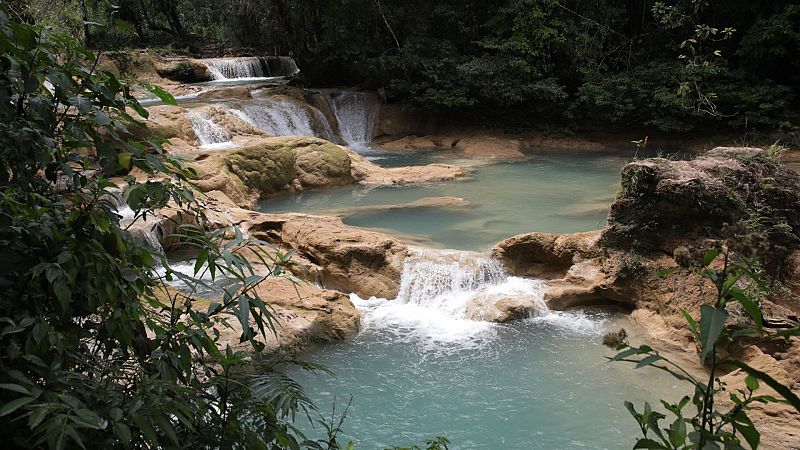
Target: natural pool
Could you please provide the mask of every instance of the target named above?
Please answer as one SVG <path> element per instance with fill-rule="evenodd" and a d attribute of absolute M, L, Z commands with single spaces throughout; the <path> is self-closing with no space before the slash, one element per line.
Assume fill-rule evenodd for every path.
<path fill-rule="evenodd" d="M 619 171 L 631 157 L 599 152 L 540 152 L 522 160 L 498 162 L 483 160 L 445 159 L 435 152 L 397 153 L 375 151 L 368 155 L 378 164 L 389 167 L 444 162 L 466 166 L 473 170 L 463 181 L 417 186 L 370 188 L 359 186 L 350 186 L 275 197 L 262 202 L 258 209 L 269 212 L 296 212 L 339 214 L 346 224 L 388 231 L 420 245 L 467 250 L 484 250 L 512 235 L 533 231 L 565 233 L 598 229 L 604 225 L 609 206 L 619 185 Z M 459 197 L 470 203 L 466 206 L 413 207 L 369 210 L 370 206 L 407 204 L 428 197 Z"/>
<path fill-rule="evenodd" d="M 553 313 L 508 325 L 464 324 L 475 328 L 475 334 L 469 337 L 452 324 L 457 339 L 432 342 L 426 333 L 408 333 L 416 326 L 437 327 L 437 322 L 423 320 L 424 311 L 405 311 L 410 322 L 415 314 L 420 323 L 402 325 L 402 319 L 391 320 L 371 309 L 381 307 L 364 302 L 359 305 L 367 321 L 366 329 L 351 341 L 319 345 L 304 355 L 305 359 L 325 365 L 335 373 L 336 377 L 299 371 L 292 374 L 325 412 L 335 400 L 339 413 L 353 396 L 344 426 L 344 441 L 353 440 L 359 449 L 381 449 L 389 445 L 405 445 L 439 435 L 450 437 L 454 449 L 630 449 L 637 436 L 638 428 L 623 405 L 624 400 L 633 401 L 640 410 L 644 400 L 657 404 L 657 398 L 678 399 L 687 391 L 687 387 L 653 369 L 634 369 L 632 364 L 606 361 L 603 356 L 614 354 L 600 343 L 603 333 L 626 323 L 619 314 L 606 312 L 577 312 Z"/>
<path fill-rule="evenodd" d="M 395 300 L 351 298 L 362 314 L 362 332 L 350 341 L 318 345 L 303 355 L 305 359 L 328 366 L 336 377 L 300 371 L 292 373 L 324 411 L 335 402 L 340 413 L 352 395 L 342 441 L 353 440 L 359 449 L 381 449 L 390 445 L 405 445 L 443 434 L 451 439 L 453 449 L 631 449 L 639 429 L 624 407 L 624 400 L 633 401 L 639 408 L 645 400 L 657 405 L 659 397 L 674 400 L 685 394 L 686 386 L 654 369 L 634 369 L 630 363 L 610 363 L 605 357 L 614 353 L 600 344 L 604 333 L 621 328 L 636 333 L 624 313 L 606 310 L 550 312 L 543 305 L 539 281 L 507 276 L 481 253 L 430 250 L 434 247 L 482 251 L 510 235 L 531 231 L 572 232 L 601 228 L 619 182 L 619 171 L 631 157 L 599 152 L 541 152 L 521 161 L 504 162 L 446 159 L 473 169 L 466 181 L 419 186 L 371 189 L 351 187 L 273 198 L 262 203 L 261 210 L 338 214 L 347 224 L 384 230 L 421 245 L 405 263 L 400 295 Z M 542 306 L 533 318 L 505 325 L 469 320 L 466 311 L 469 300 L 479 297 L 500 298 L 533 295 Z M 366 155 L 385 167 L 443 162 L 439 153 L 425 152 L 406 154 L 375 151 Z M 470 204 L 391 208 L 386 205 L 404 205 L 430 197 L 461 197 Z"/>

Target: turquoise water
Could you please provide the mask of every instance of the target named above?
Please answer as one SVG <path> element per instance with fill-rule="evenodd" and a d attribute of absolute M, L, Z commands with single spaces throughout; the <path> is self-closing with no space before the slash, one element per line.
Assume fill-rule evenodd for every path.
<path fill-rule="evenodd" d="M 593 230 L 603 227 L 609 206 L 619 185 L 619 172 L 630 157 L 613 154 L 589 152 L 542 152 L 520 161 L 493 162 L 482 160 L 456 160 L 436 157 L 436 153 L 409 154 L 383 153 L 372 154 L 376 163 L 387 167 L 442 162 L 454 163 L 471 168 L 472 172 L 462 181 L 419 186 L 370 188 L 362 186 L 351 186 L 275 197 L 262 202 L 258 209 L 269 212 L 300 212 L 333 214 L 341 216 L 345 224 L 387 231 L 411 242 L 433 247 L 469 250 L 484 250 L 512 235 L 533 231 L 557 232 L 564 233 Z M 366 207 L 378 205 L 402 205 L 428 197 L 463 197 L 470 206 L 410 208 L 371 211 Z"/>
<path fill-rule="evenodd" d="M 549 312 L 542 301 L 543 287 L 540 281 L 506 276 L 499 267 L 478 253 L 415 249 L 406 261 L 397 300 L 351 298 L 361 314 L 362 331 L 351 340 L 314 346 L 302 358 L 328 366 L 336 377 L 297 370 L 292 374 L 325 412 L 335 402 L 339 413 L 353 396 L 341 441 L 353 440 L 359 449 L 380 449 L 392 445 L 407 445 L 445 434 L 457 449 L 631 449 L 639 430 L 622 403 L 628 399 L 640 406 L 646 400 L 657 406 L 659 398 L 676 400 L 688 391 L 687 387 L 651 368 L 634 370 L 629 363 L 609 363 L 605 357 L 614 353 L 601 345 L 602 335 L 623 326 L 634 336 L 637 332 L 622 313 L 606 311 Z M 262 211 L 338 214 L 347 224 L 384 230 L 421 246 L 481 251 L 514 234 L 532 231 L 573 232 L 601 228 L 619 182 L 619 171 L 631 156 L 589 152 L 539 152 L 524 160 L 500 162 L 458 159 L 438 152 L 398 153 L 375 151 L 366 155 L 384 167 L 445 162 L 462 165 L 473 170 L 464 181 L 419 186 L 378 188 L 350 187 L 278 197 L 261 202 Z M 493 301 L 508 298 L 533 298 L 538 310 L 533 318 L 506 325 L 470 320 L 467 312 L 473 299 L 489 298 Z M 407 205 L 432 197 L 458 197 L 467 201 L 447 206 Z"/>
<path fill-rule="evenodd" d="M 604 331 L 619 328 L 620 318 L 612 313 L 560 313 L 507 325 L 493 325 L 468 339 L 433 343 L 428 339 L 373 323 L 352 341 L 319 345 L 304 355 L 305 359 L 326 365 L 336 373 L 335 377 L 299 371 L 292 374 L 329 416 L 334 399 L 340 413 L 352 395 L 352 403 L 344 425 L 343 441 L 353 440 L 359 449 L 381 449 L 389 445 L 406 445 L 439 435 L 446 435 L 456 449 L 631 449 L 639 430 L 622 403 L 626 399 L 634 402 L 640 410 L 644 400 L 657 404 L 657 398 L 678 399 L 689 389 L 651 369 L 635 369 L 628 363 L 608 362 L 602 356 L 614 354 L 600 344 Z"/>

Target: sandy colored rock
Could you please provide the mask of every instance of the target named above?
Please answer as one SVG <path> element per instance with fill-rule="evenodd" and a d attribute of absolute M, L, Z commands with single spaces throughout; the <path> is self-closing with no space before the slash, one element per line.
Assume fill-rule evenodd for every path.
<path fill-rule="evenodd" d="M 445 164 L 432 164 L 421 166 L 416 166 L 389 168 L 383 168 L 369 161 L 358 153 L 348 149 L 351 160 L 351 174 L 360 184 L 371 185 L 395 185 L 420 184 L 452 181 L 466 175 L 466 170 L 456 166 Z"/>
<path fill-rule="evenodd" d="M 478 297 L 469 301 L 466 306 L 465 316 L 471 320 L 503 323 L 515 320 L 523 319 L 531 316 L 537 312 L 536 304 L 530 299 L 519 297 L 496 299 Z"/>
<path fill-rule="evenodd" d="M 251 91 L 251 86 L 234 86 L 211 89 L 198 94 L 197 98 L 201 100 L 248 100 L 252 98 Z"/>
<path fill-rule="evenodd" d="M 276 322 L 276 329 L 273 335 L 268 329 L 266 338 L 260 336 L 256 339 L 265 344 L 268 350 L 279 351 L 297 351 L 317 342 L 342 340 L 357 334 L 360 323 L 360 316 L 347 295 L 334 291 L 322 289 L 307 283 L 282 277 L 268 278 L 257 287 L 257 292 L 264 301 L 271 306 Z M 241 326 L 236 318 L 231 317 L 227 320 L 230 327 L 218 327 L 221 332 L 220 342 L 223 347 L 228 344 L 238 349 L 247 349 L 247 346 L 239 343 L 239 338 L 242 332 Z M 250 326 L 256 326 L 253 321 Z"/>
<path fill-rule="evenodd" d="M 396 239 L 385 235 L 344 225 L 338 218 L 300 214 L 281 214 L 277 215 L 260 215 L 246 226 L 249 233 L 255 237 L 295 251 L 296 261 L 288 267 L 293 273 L 331 289 L 355 293 L 364 298 L 374 297 L 396 298 L 404 261 L 407 254 L 407 247 Z"/>
<path fill-rule="evenodd" d="M 748 411 L 748 415 L 758 428 L 761 434 L 761 444 L 759 448 L 774 449 L 800 448 L 800 414 L 792 406 L 776 403 L 763 404 L 755 402 Z M 736 358 L 753 368 L 768 375 L 780 383 L 798 393 L 797 382 L 776 359 L 755 347 L 749 347 Z M 736 369 L 720 377 L 721 381 L 727 384 L 726 392 L 717 396 L 716 400 L 724 410 L 734 406 L 729 397 L 728 393 L 735 393 L 739 390 L 746 390 L 745 379 L 747 374 L 740 369 Z M 780 398 L 781 396 L 762 382 L 754 395 L 766 395 Z"/>
<path fill-rule="evenodd" d="M 523 143 L 519 139 L 490 134 L 481 135 L 465 134 L 448 135 L 444 134 L 438 134 L 417 136 L 412 134 L 398 139 L 391 140 L 383 139 L 380 144 L 383 148 L 394 150 L 416 150 L 442 148 L 448 148 L 460 151 L 463 156 L 475 158 L 516 158 L 523 157 Z"/>
<path fill-rule="evenodd" d="M 253 140 L 240 149 L 207 153 L 195 158 L 192 167 L 199 173 L 195 183 L 204 192 L 216 190 L 223 192 L 240 206 L 250 207 L 255 200 L 280 192 L 349 184 L 356 182 L 369 185 L 415 184 L 450 181 L 464 175 L 464 170 L 454 166 L 437 164 L 425 166 L 403 167 L 386 169 L 373 164 L 354 151 L 318 138 L 306 137 L 270 137 Z"/>
<path fill-rule="evenodd" d="M 146 123 L 146 128 L 135 126 L 130 129 L 138 138 L 157 137 L 168 139 L 172 139 L 176 138 L 188 142 L 196 142 L 196 137 L 190 121 L 187 115 L 187 109 L 179 106 L 167 105 L 150 106 L 147 110 L 149 114 Z"/>
<path fill-rule="evenodd" d="M 541 233 L 537 232 L 518 235 L 505 240 L 497 244 L 491 251 L 492 257 L 501 261 L 512 275 L 525 276 L 541 276 L 557 278 L 565 275 L 571 265 L 581 259 L 594 258 L 600 256 L 600 250 L 597 245 L 600 234 L 600 230 L 582 233 L 566 234 Z"/>

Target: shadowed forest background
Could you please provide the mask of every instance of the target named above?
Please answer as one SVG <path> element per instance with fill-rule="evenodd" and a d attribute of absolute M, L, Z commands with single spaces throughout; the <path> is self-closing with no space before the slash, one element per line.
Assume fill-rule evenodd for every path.
<path fill-rule="evenodd" d="M 732 134 L 743 142 L 767 141 L 800 142 L 797 95 L 800 85 L 800 6 L 791 1 L 720 1 L 688 0 L 659 2 L 635 0 L 591 1 L 582 0 L 446 1 L 387 0 L 297 1 L 124 0 L 114 6 L 98 0 L 11 1 L 18 13 L 55 26 L 85 40 L 90 47 L 108 50 L 144 47 L 211 56 L 248 49 L 254 54 L 293 55 L 302 69 L 302 83 L 309 85 L 352 85 L 382 89 L 386 100 L 492 125 L 500 122 L 507 127 L 552 127 L 573 131 L 616 127 L 667 132 L 696 133 L 722 132 Z M 118 18 L 131 25 L 126 29 L 105 30 L 90 23 L 107 24 Z"/>

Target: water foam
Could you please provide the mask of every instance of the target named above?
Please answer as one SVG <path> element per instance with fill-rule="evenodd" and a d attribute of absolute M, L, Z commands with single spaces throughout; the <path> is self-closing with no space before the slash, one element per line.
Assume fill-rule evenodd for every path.
<path fill-rule="evenodd" d="M 222 144 L 230 145 L 232 137 L 229 131 L 221 126 L 212 121 L 208 115 L 202 112 L 193 110 L 188 113 L 188 118 L 202 148 L 215 149 L 220 149 Z"/>
<path fill-rule="evenodd" d="M 505 298 L 523 298 L 533 302 L 537 310 L 547 310 L 542 298 L 542 282 L 537 280 L 508 276 L 499 262 L 479 253 L 449 250 L 413 249 L 406 259 L 397 298 L 392 300 L 378 298 L 362 299 L 353 293 L 350 298 L 362 314 L 362 324 L 364 331 L 378 330 L 389 332 L 397 340 L 415 343 L 426 349 L 459 349 L 479 347 L 493 339 L 496 335 L 498 324 L 470 319 L 467 314 L 467 307 L 471 301 L 484 300 L 490 303 Z"/>

